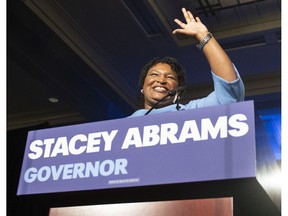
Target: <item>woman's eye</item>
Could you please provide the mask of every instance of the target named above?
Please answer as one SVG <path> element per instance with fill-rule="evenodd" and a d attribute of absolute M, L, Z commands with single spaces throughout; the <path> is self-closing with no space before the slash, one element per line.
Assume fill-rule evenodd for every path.
<path fill-rule="evenodd" d="M 166 78 L 170 79 L 174 79 L 175 81 L 176 78 L 172 76 L 169 76 Z"/>

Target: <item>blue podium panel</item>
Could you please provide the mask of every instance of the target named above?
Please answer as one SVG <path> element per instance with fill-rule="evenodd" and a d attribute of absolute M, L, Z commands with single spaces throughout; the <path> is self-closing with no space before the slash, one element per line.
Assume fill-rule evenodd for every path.
<path fill-rule="evenodd" d="M 157 114 L 138 117 L 134 117 L 68 126 L 34 131 L 30 131 L 28 135 L 17 195 L 81 191 L 132 187 L 220 180 L 256 177 L 256 160 L 254 114 L 253 101 L 248 101 L 228 105 L 216 106 L 198 109 Z"/>

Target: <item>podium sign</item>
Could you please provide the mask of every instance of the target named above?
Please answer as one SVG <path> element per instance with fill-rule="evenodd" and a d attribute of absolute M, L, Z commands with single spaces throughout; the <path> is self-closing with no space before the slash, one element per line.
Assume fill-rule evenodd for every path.
<path fill-rule="evenodd" d="M 252 177 L 256 177 L 256 160 L 254 114 L 253 101 L 248 101 L 233 104 L 209 107 L 197 109 L 134 117 L 61 127 L 32 131 L 28 135 L 17 195 L 91 190 L 166 184 L 219 180 Z"/>

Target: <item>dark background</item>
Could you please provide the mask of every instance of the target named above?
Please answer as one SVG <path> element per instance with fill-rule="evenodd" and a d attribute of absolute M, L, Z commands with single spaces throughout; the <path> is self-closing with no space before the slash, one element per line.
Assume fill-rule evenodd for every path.
<path fill-rule="evenodd" d="M 138 0 L 76 1 L 66 0 L 34 1 L 8 0 L 7 5 L 7 215 L 47 215 L 47 207 L 41 198 L 26 196 L 16 196 L 16 194 L 27 134 L 31 130 L 126 117 L 142 105 L 139 96 L 138 77 L 140 69 L 151 58 L 168 55 L 176 57 L 186 68 L 188 76 L 188 83 L 182 102 L 205 96 L 212 90 L 210 69 L 202 53 L 196 48 L 193 38 L 170 35 L 175 26 L 173 18 L 181 18 L 181 7 L 185 7 L 202 20 L 224 48 L 235 64 L 241 75 L 246 87 L 246 100 L 254 100 L 256 116 L 260 118 L 265 126 L 265 132 L 274 151 L 275 157 L 281 168 L 281 144 L 279 140 L 281 111 L 281 0 L 241 1 L 204 1 Z M 51 99 L 55 98 L 58 102 L 52 104 Z"/>

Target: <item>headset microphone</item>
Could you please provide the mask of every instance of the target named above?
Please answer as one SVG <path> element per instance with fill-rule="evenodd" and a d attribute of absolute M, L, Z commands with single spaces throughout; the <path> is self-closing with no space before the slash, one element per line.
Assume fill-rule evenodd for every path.
<path fill-rule="evenodd" d="M 174 104 L 176 100 L 177 101 L 177 105 L 176 107 L 178 111 L 179 109 L 179 99 L 181 95 L 182 95 L 184 90 L 183 87 L 180 87 L 176 90 L 171 90 L 160 100 L 145 113 L 145 115 L 149 114 L 152 110 L 156 108 L 158 104 L 164 100 L 165 98 L 174 96 L 176 95 L 175 99 L 174 100 Z"/>

